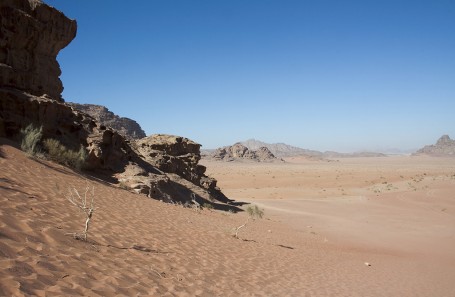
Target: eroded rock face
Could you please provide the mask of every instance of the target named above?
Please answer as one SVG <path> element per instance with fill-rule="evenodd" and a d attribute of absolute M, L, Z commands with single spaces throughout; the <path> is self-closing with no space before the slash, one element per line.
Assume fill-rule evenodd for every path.
<path fill-rule="evenodd" d="M 91 104 L 87 104 L 67 103 L 76 109 L 86 113 L 93 117 L 97 121 L 103 125 L 112 128 L 127 139 L 140 139 L 146 137 L 145 133 L 137 122 L 131 119 L 124 117 L 120 117 L 112 112 L 104 106 Z"/>
<path fill-rule="evenodd" d="M 425 154 L 427 155 L 440 156 L 455 156 L 455 140 L 452 140 L 448 135 L 444 135 L 438 139 L 435 145 L 428 145 L 419 150 L 414 154 L 416 155 Z"/>
<path fill-rule="evenodd" d="M 68 149 L 73 150 L 86 149 L 88 156 L 85 165 L 110 182 L 117 180 L 121 182 L 126 189 L 168 202 L 180 202 L 184 203 L 198 200 L 199 204 L 210 203 L 221 209 L 236 209 L 228 198 L 223 195 L 216 186 L 216 181 L 204 175 L 205 167 L 198 165 L 200 145 L 182 137 L 160 135 L 145 140 L 139 151 L 135 142 L 126 139 L 116 131 L 98 122 L 95 118 L 63 102 L 60 96 L 63 86 L 58 78 L 60 71 L 56 58 L 58 51 L 65 46 L 75 37 L 76 23 L 66 18 L 63 14 L 39 1 L 25 0 L 0 0 L 0 43 L 0 137 L 6 137 L 17 140 L 21 130 L 30 124 L 42 128 L 43 140 L 49 138 L 56 139 Z"/>
<path fill-rule="evenodd" d="M 37 97 L 19 90 L 0 88 L 0 116 L 5 136 L 13 139 L 19 135 L 21 129 L 32 123 L 36 127 L 43 126 L 43 138 L 52 138 L 57 139 L 70 150 L 78 150 L 82 145 L 88 152 L 87 166 L 96 169 L 103 169 L 115 171 L 121 171 L 125 164 L 135 158 L 134 153 L 127 142 L 116 132 L 105 128 L 88 115 L 77 111 L 64 103 L 61 103 L 43 96 Z"/>
<path fill-rule="evenodd" d="M 0 86 L 13 88 L 25 91 L 33 95 L 40 96 L 46 94 L 53 99 L 62 101 L 61 94 L 63 86 L 59 78 L 61 71 L 56 58 L 58 53 L 72 41 L 76 35 L 76 22 L 67 18 L 63 13 L 37 0 L 1 0 L 0 5 Z"/>
<path fill-rule="evenodd" d="M 260 147 L 255 153 L 257 157 L 260 161 L 275 160 L 276 158 L 270 150 L 266 147 Z"/>
<path fill-rule="evenodd" d="M 261 147 L 256 150 L 252 150 L 240 143 L 233 144 L 234 145 L 217 149 L 210 157 L 215 160 L 226 161 L 239 161 L 243 160 L 259 162 L 266 162 L 281 161 L 275 157 L 267 147 Z"/>
<path fill-rule="evenodd" d="M 216 180 L 208 177 L 204 175 L 206 168 L 198 163 L 201 159 L 200 150 L 201 145 L 187 138 L 172 135 L 156 134 L 136 141 L 137 149 L 147 162 L 167 173 L 174 173 L 195 184 L 203 187 L 208 190 L 216 188 Z"/>
<path fill-rule="evenodd" d="M 172 203 L 179 202 L 183 203 L 192 201 L 193 193 L 201 204 L 219 202 L 223 209 L 237 209 L 225 204 L 231 201 L 226 198 L 216 186 L 216 180 L 204 175 L 205 167 L 198 165 L 199 156 L 198 151 L 199 145 L 185 138 L 176 136 L 170 137 L 160 136 L 152 139 L 150 148 L 146 146 L 139 151 L 136 145 L 125 139 L 115 131 L 100 124 L 87 114 L 79 111 L 66 104 L 44 97 L 37 97 L 18 90 L 0 88 L 0 136 L 16 139 L 21 129 L 30 124 L 43 127 L 43 139 L 50 138 L 57 139 L 70 150 L 79 150 L 81 146 L 85 148 L 88 154 L 85 166 L 105 176 L 112 176 L 117 180 L 127 189 L 152 198 Z M 150 152 L 147 158 L 142 155 L 144 151 Z"/>

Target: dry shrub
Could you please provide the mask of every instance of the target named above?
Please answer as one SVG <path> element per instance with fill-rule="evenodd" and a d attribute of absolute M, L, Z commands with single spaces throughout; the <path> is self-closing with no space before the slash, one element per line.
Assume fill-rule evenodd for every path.
<path fill-rule="evenodd" d="M 212 204 L 208 203 L 203 203 L 202 207 L 203 209 L 212 210 L 214 208 Z"/>
<path fill-rule="evenodd" d="M 258 218 L 260 219 L 262 218 L 264 214 L 264 210 L 261 209 L 256 205 L 252 206 L 248 206 L 247 210 L 246 210 L 248 214 L 248 217 L 245 223 L 234 229 L 235 233 L 233 236 L 239 238 L 238 234 L 240 230 L 246 226 L 250 221 L 251 220 L 253 221 Z"/>
<path fill-rule="evenodd" d="M 30 123 L 25 129 L 21 129 L 20 133 L 22 138 L 21 145 L 21 149 L 27 153 L 28 154 L 34 156 L 39 152 L 39 142 L 41 141 L 42 135 L 42 126 L 38 128 L 34 127 L 34 125 Z"/>
<path fill-rule="evenodd" d="M 247 211 L 248 215 L 253 219 L 260 218 L 262 218 L 265 212 L 256 205 L 253 206 L 248 206 Z"/>
<path fill-rule="evenodd" d="M 81 146 L 80 150 L 78 151 L 69 150 L 68 148 L 55 139 L 46 139 L 43 141 L 43 145 L 47 152 L 49 157 L 56 162 L 79 170 L 82 169 L 85 163 L 87 156 L 86 150 Z"/>

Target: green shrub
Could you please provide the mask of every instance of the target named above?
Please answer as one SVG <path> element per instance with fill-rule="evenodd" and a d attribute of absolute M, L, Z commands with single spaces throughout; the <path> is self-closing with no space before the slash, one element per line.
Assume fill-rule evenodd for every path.
<path fill-rule="evenodd" d="M 32 123 L 25 128 L 26 129 L 21 129 L 20 133 L 21 133 L 22 138 L 21 145 L 21 149 L 26 152 L 26 153 L 34 156 L 35 155 L 39 152 L 39 142 L 41 141 L 42 135 L 42 126 L 38 127 L 40 128 L 35 128 Z"/>
<path fill-rule="evenodd" d="M 69 150 L 68 148 L 55 139 L 46 139 L 42 142 L 44 147 L 48 153 L 49 157 L 56 162 L 79 170 L 82 169 L 86 160 L 87 156 L 86 150 L 81 146 L 80 150 L 78 151 Z"/>

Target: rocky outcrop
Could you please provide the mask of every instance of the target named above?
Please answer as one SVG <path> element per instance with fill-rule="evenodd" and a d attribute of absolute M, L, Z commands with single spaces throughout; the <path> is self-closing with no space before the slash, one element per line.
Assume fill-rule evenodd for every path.
<path fill-rule="evenodd" d="M 140 139 L 146 137 L 145 133 L 137 122 L 131 119 L 124 117 L 120 117 L 112 112 L 104 106 L 91 104 L 87 104 L 67 103 L 76 109 L 86 113 L 93 117 L 95 120 L 105 126 L 110 127 L 126 138 L 129 139 Z"/>
<path fill-rule="evenodd" d="M 442 156 L 455 156 L 455 140 L 452 140 L 448 135 L 444 135 L 438 139 L 435 145 L 429 145 L 425 146 L 417 151 L 414 155 L 420 155 L 425 154 L 423 155 Z"/>
<path fill-rule="evenodd" d="M 81 146 L 86 149 L 88 157 L 84 166 L 98 175 L 105 177 L 112 182 L 118 181 L 125 188 L 134 192 L 167 202 L 191 202 L 194 194 L 196 198 L 201 204 L 205 203 L 214 204 L 216 208 L 225 209 L 236 209 L 236 207 L 228 205 L 231 201 L 223 195 L 216 185 L 216 180 L 204 175 L 205 167 L 198 165 L 199 158 L 198 149 L 199 145 L 187 139 L 175 137 L 175 143 L 166 140 L 165 136 L 153 140 L 148 157 L 142 154 L 148 150 L 146 145 L 139 150 L 136 144 L 125 139 L 122 135 L 111 129 L 102 125 L 90 116 L 67 105 L 45 97 L 38 97 L 16 90 L 0 88 L 0 116 L 5 136 L 11 139 L 16 139 L 20 133 L 20 130 L 30 124 L 43 127 L 43 139 L 51 138 L 57 140 L 71 150 L 79 150 Z"/>
<path fill-rule="evenodd" d="M 93 170 L 97 177 L 103 177 L 110 182 L 120 181 L 126 189 L 157 199 L 170 202 L 186 202 L 197 201 L 201 204 L 210 203 L 216 208 L 237 210 L 216 186 L 216 181 L 204 175 L 205 167 L 198 165 L 200 145 L 184 138 L 162 136 L 144 141 L 140 147 L 133 141 L 126 139 L 116 131 L 99 122 L 93 117 L 63 102 L 60 95 L 63 88 L 58 77 L 60 72 L 56 57 L 57 53 L 73 39 L 76 31 L 76 23 L 68 19 L 60 12 L 38 1 L 26 0 L 1 0 L 0 5 L 1 42 L 0 55 L 0 136 L 18 140 L 21 129 L 31 124 L 37 127 L 42 127 L 43 139 L 49 138 L 56 139 L 68 149 L 73 150 L 85 149 L 88 155 L 85 166 Z"/>
<path fill-rule="evenodd" d="M 194 184 L 199 185 L 208 190 L 216 190 L 216 180 L 205 176 L 206 167 L 198 164 L 201 158 L 200 149 L 201 145 L 187 138 L 172 135 L 156 134 L 136 141 L 136 145 L 137 149 L 147 162 L 161 170 L 168 173 L 174 173 L 191 182 Z"/>
<path fill-rule="evenodd" d="M 87 165 L 94 169 L 99 169 L 115 171 L 121 171 L 125 164 L 133 159 L 134 153 L 125 139 L 117 133 L 101 125 L 88 115 L 77 111 L 63 103 L 57 102 L 47 97 L 37 97 L 19 90 L 0 88 L 0 116 L 3 120 L 4 132 L 4 136 L 15 139 L 19 134 L 21 129 L 32 123 L 36 127 L 43 126 L 43 138 L 53 138 L 57 139 L 70 150 L 78 150 L 82 145 L 88 152 L 88 156 Z"/>
<path fill-rule="evenodd" d="M 37 0 L 1 0 L 0 6 L 0 87 L 10 87 L 21 90 L 33 95 L 40 96 L 47 94 L 52 99 L 62 101 L 61 94 L 63 86 L 59 78 L 61 71 L 56 58 L 57 54 L 73 40 L 76 35 L 76 22 L 67 18 L 63 13 Z"/>
<path fill-rule="evenodd" d="M 261 162 L 273 161 L 277 160 L 277 159 L 271 151 L 266 147 L 260 147 L 254 152 L 256 156 L 257 159 Z"/>
<path fill-rule="evenodd" d="M 217 149 L 208 157 L 215 160 L 226 161 L 239 161 L 244 160 L 258 162 L 267 162 L 282 161 L 273 155 L 267 147 L 261 147 L 256 150 L 252 150 L 245 146 L 240 143 L 235 143 L 237 144 Z"/>

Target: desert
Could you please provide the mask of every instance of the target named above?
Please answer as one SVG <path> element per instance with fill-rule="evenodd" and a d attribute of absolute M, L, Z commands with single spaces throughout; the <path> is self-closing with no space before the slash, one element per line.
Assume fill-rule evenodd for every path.
<path fill-rule="evenodd" d="M 367 158 L 344 159 L 339 162 L 316 161 L 299 158 L 283 163 L 227 163 L 204 161 L 210 175 L 218 178 L 222 190 L 230 197 L 255 204 L 264 209 L 265 217 L 250 223 L 239 234 L 240 240 L 232 237 L 233 229 L 244 222 L 247 215 L 206 209 L 199 211 L 165 203 L 132 193 L 51 162 L 32 160 L 8 141 L 2 140 L 0 161 L 2 170 L 1 185 L 1 296 L 12 296 L 235 296 L 450 296 L 454 294 L 455 258 L 453 253 L 455 216 L 452 195 L 455 189 L 455 162 L 454 158 L 412 157 Z M 84 218 L 78 210 L 65 199 L 69 186 L 83 191 L 87 184 L 94 187 L 96 209 L 87 242 L 76 240 L 65 234 L 83 229 Z"/>
<path fill-rule="evenodd" d="M 0 5 L 0 296 L 385 296 L 455 296 L 455 141 L 448 135 L 453 132 L 453 88 L 450 63 L 426 63 L 437 59 L 453 60 L 453 44 L 446 44 L 454 18 L 448 15 L 453 5 L 428 3 L 410 10 L 402 4 L 352 5 L 330 1 L 330 9 L 319 3 L 284 1 L 191 2 L 139 1 L 133 5 L 112 1 L 1 0 Z M 406 38 L 395 38 L 399 26 L 405 35 L 435 46 L 417 47 Z M 406 54 L 386 50 L 399 41 Z M 414 21 L 413 16 L 434 22 L 428 27 Z M 340 38 L 343 32 L 353 38 Z M 403 18 L 394 19 L 392 11 Z"/>

